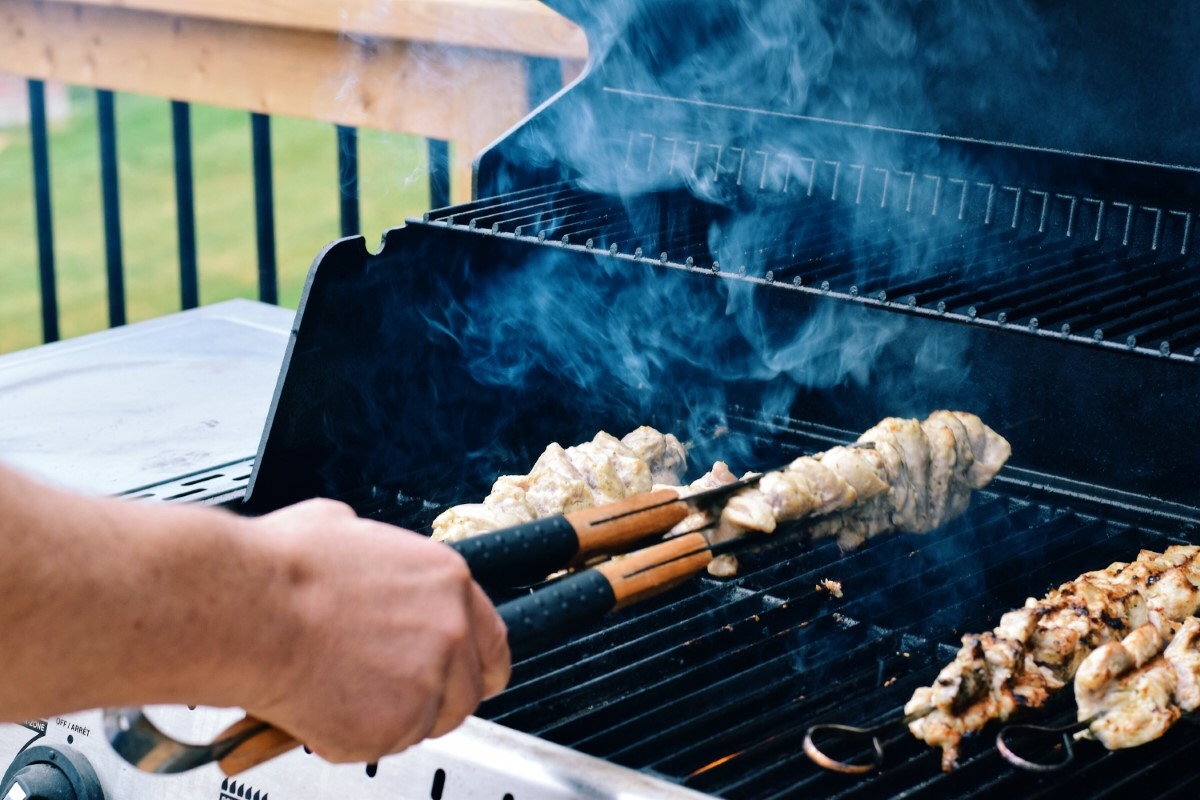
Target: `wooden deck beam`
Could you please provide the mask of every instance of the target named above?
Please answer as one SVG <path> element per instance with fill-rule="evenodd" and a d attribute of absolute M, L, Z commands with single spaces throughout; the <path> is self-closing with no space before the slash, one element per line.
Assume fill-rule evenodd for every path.
<path fill-rule="evenodd" d="M 527 56 L 565 58 L 577 65 L 584 46 L 576 28 L 531 0 L 348 0 L 336 4 L 305 0 L 0 0 L 0 72 L 67 83 L 423 136 L 456 142 L 452 184 L 455 201 L 469 197 L 471 161 L 479 151 L 528 113 Z"/>

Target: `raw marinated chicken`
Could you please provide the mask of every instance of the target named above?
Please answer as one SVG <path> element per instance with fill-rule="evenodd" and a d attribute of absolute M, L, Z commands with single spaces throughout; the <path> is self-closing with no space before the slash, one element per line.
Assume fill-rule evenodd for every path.
<path fill-rule="evenodd" d="M 893 530 L 921 533 L 935 529 L 966 511 L 972 491 L 987 485 L 1011 455 L 1009 443 L 968 412 L 935 411 L 923 423 L 915 419 L 887 418 L 861 435 L 854 446 L 833 448 L 818 455 L 801 457 L 781 471 L 765 474 L 756 487 L 739 492 L 728 500 L 722 512 L 715 542 L 743 536 L 747 531 L 772 532 L 778 523 L 808 516 L 827 516 L 810 529 L 814 538 L 836 536 L 842 549 L 853 549 L 874 535 Z"/>
<path fill-rule="evenodd" d="M 621 439 L 601 431 L 589 442 L 565 449 L 555 442 L 547 447 L 528 475 L 499 477 L 482 503 L 457 505 L 444 512 L 433 521 L 433 539 L 450 542 L 540 518 L 572 512 L 651 491 L 655 484 L 678 486 L 686 468 L 686 450 L 676 437 L 644 425 Z"/>
<path fill-rule="evenodd" d="M 908 726 L 915 736 L 943 750 L 943 769 L 953 769 L 962 737 L 981 730 L 991 719 L 1006 720 L 1015 710 L 1042 706 L 1050 694 L 1068 685 L 1092 650 L 1132 633 L 1153 620 L 1179 622 L 1193 615 L 1200 603 L 1200 546 L 1172 546 L 1162 554 L 1143 550 L 1133 563 L 1118 562 L 1063 584 L 1041 599 L 1029 598 L 1023 608 L 1006 613 L 992 632 L 966 635 L 955 660 L 942 669 L 932 686 L 918 688 L 904 708 L 906 714 L 921 715 Z M 1140 638 L 1129 643 L 1143 648 Z"/>
<path fill-rule="evenodd" d="M 688 485 L 686 494 L 692 494 L 717 488 L 739 480 L 724 461 L 717 461 L 711 470 L 700 478 Z M 738 564 L 736 556 L 729 554 L 722 554 L 714 557 L 707 567 L 707 572 L 715 577 L 726 578 L 736 576 Z M 671 532 L 686 532 L 702 529 L 711 523 L 712 515 L 707 511 L 693 511 L 673 528 Z"/>
<path fill-rule="evenodd" d="M 1075 677 L 1075 691 L 1079 721 L 1090 721 L 1089 727 L 1075 737 L 1096 739 L 1110 750 L 1139 746 L 1160 737 L 1185 713 L 1193 711 L 1200 705 L 1200 619 L 1189 617 L 1181 623 L 1175 623 L 1152 611 L 1150 621 L 1135 630 L 1119 642 L 1109 642 L 1094 650 L 1082 663 Z"/>
<path fill-rule="evenodd" d="M 973 415 L 964 412 L 936 411 L 925 420 L 887 418 L 862 435 L 856 444 L 796 459 L 784 469 L 764 474 L 759 482 L 730 496 L 716 518 L 703 511 L 688 516 L 671 531 L 675 534 L 710 526 L 713 545 L 752 533 L 772 533 L 779 524 L 807 517 L 825 517 L 812 527 L 813 537 L 837 536 L 842 548 L 851 549 L 873 535 L 898 528 L 910 532 L 927 532 L 962 513 L 969 503 L 971 491 L 987 484 L 1011 454 L 1008 443 Z M 686 451 L 675 437 L 644 426 L 619 440 L 602 431 L 592 442 L 565 449 L 554 443 L 543 453 L 528 476 L 501 476 L 483 503 L 454 506 L 434 520 L 433 539 L 451 541 L 559 513 L 565 513 L 624 498 L 664 484 L 677 486 L 686 466 Z M 712 470 L 689 487 L 689 494 L 738 480 L 723 462 L 717 462 Z M 714 576 L 731 577 L 737 573 L 737 557 L 727 554 L 715 557 L 707 570 Z"/>

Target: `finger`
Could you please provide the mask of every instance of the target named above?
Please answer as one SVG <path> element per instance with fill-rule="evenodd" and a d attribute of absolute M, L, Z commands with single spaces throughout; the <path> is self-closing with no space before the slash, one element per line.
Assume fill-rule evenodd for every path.
<path fill-rule="evenodd" d="M 295 508 L 302 509 L 307 513 L 319 515 L 323 517 L 336 518 L 353 518 L 357 516 L 355 510 L 349 505 L 343 502 L 326 498 L 315 498 L 301 502 Z"/>
<path fill-rule="evenodd" d="M 483 698 L 487 699 L 500 693 L 508 684 L 511 674 L 511 656 L 506 627 L 490 600 L 478 585 L 472 582 L 471 610 L 472 626 L 483 677 Z"/>
<path fill-rule="evenodd" d="M 479 655 L 469 634 L 458 642 L 450 655 L 439 712 L 430 736 L 435 737 L 440 736 L 458 727 L 477 707 L 483 697 L 484 682 Z"/>
<path fill-rule="evenodd" d="M 403 736 L 392 745 L 388 752 L 380 755 L 385 755 L 389 753 L 398 753 L 426 739 L 439 734 L 434 733 L 437 725 L 443 694 L 442 692 L 433 692 L 426 696 L 420 704 L 417 712 L 410 717 L 411 722 Z"/>
<path fill-rule="evenodd" d="M 324 498 L 314 498 L 289 506 L 277 510 L 263 516 L 263 520 L 275 523 L 293 521 L 293 518 L 302 518 L 308 521 L 319 520 L 345 520 L 355 518 L 356 514 L 352 507 L 342 502 Z"/>

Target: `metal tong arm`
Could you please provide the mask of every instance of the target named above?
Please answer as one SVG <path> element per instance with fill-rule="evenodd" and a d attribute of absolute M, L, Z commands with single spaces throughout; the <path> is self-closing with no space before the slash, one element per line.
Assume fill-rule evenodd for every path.
<path fill-rule="evenodd" d="M 563 515 L 555 515 L 449 543 L 466 561 L 475 580 L 482 585 L 514 587 L 532 584 L 559 570 L 576 565 L 592 556 L 622 553 L 642 544 L 648 537 L 666 532 L 697 509 L 717 502 L 740 489 L 758 482 L 759 474 L 711 490 L 683 495 L 682 489 L 666 488 Z"/>
<path fill-rule="evenodd" d="M 509 645 L 516 655 L 535 641 L 598 619 L 613 609 L 638 602 L 675 586 L 703 570 L 713 558 L 707 541 L 701 533 L 688 533 L 559 580 L 535 592 L 499 606 L 497 610 L 508 627 Z M 149 772 L 177 774 L 215 761 L 226 775 L 234 775 L 300 746 L 300 742 L 281 730 L 248 715 L 221 733 L 210 744 L 183 744 L 156 728 L 139 708 L 106 709 L 105 732 L 116 752 L 136 767 Z"/>
<path fill-rule="evenodd" d="M 184 772 L 216 761 L 225 775 L 232 775 L 295 748 L 299 743 L 286 733 L 249 715 L 227 728 L 207 744 L 191 744 L 180 742 L 157 728 L 146 716 L 142 708 L 108 708 L 102 713 L 106 736 L 116 752 L 131 764 L 146 772 L 172 774 Z"/>

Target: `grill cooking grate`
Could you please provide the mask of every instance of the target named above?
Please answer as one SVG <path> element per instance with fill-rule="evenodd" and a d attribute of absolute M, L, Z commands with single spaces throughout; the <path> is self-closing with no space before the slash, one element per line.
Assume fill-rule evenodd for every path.
<path fill-rule="evenodd" d="M 814 767 L 801 752 L 802 737 L 809 724 L 832 721 L 863 726 L 899 716 L 914 687 L 928 683 L 953 655 L 962 632 L 992 629 L 1001 613 L 1086 570 L 1133 558 L 1141 547 L 1163 549 L 1174 540 L 1165 535 L 997 495 L 988 495 L 962 520 L 931 536 L 895 535 L 878 539 L 844 556 L 833 542 L 777 548 L 745 560 L 742 576 L 729 584 L 700 579 L 689 590 L 625 612 L 610 624 L 517 665 L 511 689 L 482 708 L 482 715 L 502 724 L 723 797 L 894 796 L 903 790 L 934 796 L 1032 796 L 1035 789 L 1089 786 L 1088 796 L 1101 794 L 1115 777 L 1144 764 L 1200 752 L 1200 731 L 1180 724 L 1163 741 L 1140 751 L 1108 755 L 1097 745 L 1080 745 L 1080 769 L 1041 779 L 1010 769 L 991 748 L 989 735 L 967 742 L 959 770 L 946 776 L 939 772 L 939 753 L 900 731 L 889 737 L 884 772 L 868 779 L 834 775 Z M 815 587 L 822 578 L 840 580 L 846 595 L 840 600 Z M 1066 703 L 1058 703 L 1058 718 L 1070 715 Z"/>
<path fill-rule="evenodd" d="M 727 798 L 846 797 L 952 797 L 1125 796 L 1131 781 L 1200 754 L 1200 729 L 1179 723 L 1161 741 L 1124 753 L 1109 753 L 1093 742 L 1079 745 L 1074 769 L 1041 777 L 1010 768 L 991 747 L 995 726 L 964 744 L 958 770 L 942 774 L 939 753 L 897 728 L 885 736 L 886 758 L 881 773 L 863 778 L 819 770 L 802 752 L 803 733 L 812 723 L 833 722 L 866 726 L 898 717 L 915 687 L 928 684 L 956 652 L 962 633 L 991 630 L 1004 612 L 1085 571 L 1133 559 L 1141 548 L 1157 550 L 1195 539 L 1191 526 L 1166 521 L 1155 531 L 1107 516 L 1059 508 L 1052 496 L 1003 489 L 979 493 L 966 516 L 929 535 L 888 534 L 846 554 L 832 541 L 779 541 L 745 557 L 736 580 L 695 579 L 685 587 L 623 611 L 516 664 L 510 688 L 480 708 L 480 717 L 704 792 Z M 371 514 L 413 526 L 430 518 L 431 506 L 409 498 L 396 508 L 378 501 Z M 811 451 L 829 445 L 811 432 L 775 438 L 775 446 L 790 452 Z M 1036 719 L 1064 723 L 1074 714 L 1069 695 L 1059 695 Z M 842 582 L 844 596 L 839 599 L 817 586 L 825 577 Z"/>
<path fill-rule="evenodd" d="M 676 192 L 642 195 L 624 201 L 558 186 L 515 193 L 426 214 L 425 221 L 493 234 L 749 277 L 802 290 L 1032 332 L 1049 332 L 1083 342 L 1195 359 L 1200 352 L 1200 312 L 1191 301 L 1200 289 L 1200 274 L 1190 254 L 1191 214 L 1127 215 L 1095 211 L 1086 225 L 1075 210 L 1061 220 L 1033 203 L 1015 204 L 1011 212 L 980 215 L 929 212 L 920 208 L 868 208 L 865 203 L 800 192 L 736 214 Z"/>

